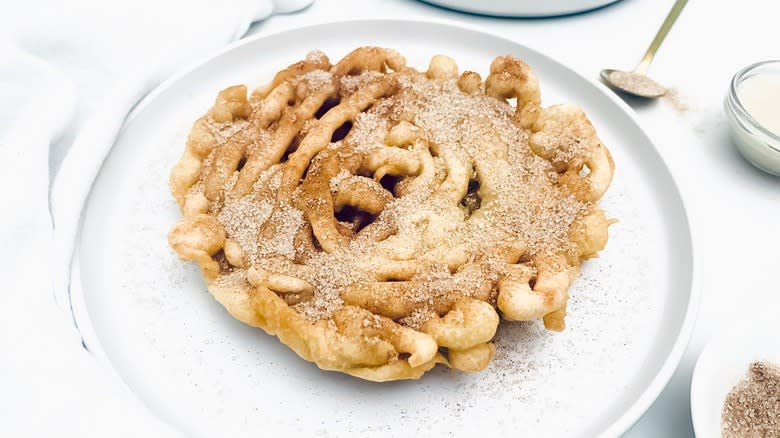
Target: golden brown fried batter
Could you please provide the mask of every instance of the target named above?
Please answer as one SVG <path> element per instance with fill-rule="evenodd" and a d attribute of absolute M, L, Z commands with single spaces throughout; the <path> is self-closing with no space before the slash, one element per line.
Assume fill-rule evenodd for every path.
<path fill-rule="evenodd" d="M 184 154 L 171 173 L 171 189 L 184 217 L 170 231 L 169 243 L 182 259 L 197 261 L 211 293 L 234 317 L 276 336 L 303 358 L 321 367 L 376 381 L 417 378 L 440 362 L 463 371 L 482 371 L 496 354 L 492 341 L 501 315 L 508 320 L 543 320 L 548 329 L 563 330 L 569 286 L 577 275 L 581 261 L 594 255 L 606 245 L 609 222 L 596 203 L 610 184 L 615 164 L 582 110 L 569 104 L 542 108 L 538 82 L 529 65 L 511 56 L 496 57 L 484 82 L 476 72 L 459 72 L 454 60 L 437 54 L 424 73 L 407 66 L 401 54 L 389 49 L 362 46 L 333 65 L 320 51 L 276 74 L 272 82 L 248 96 L 246 86 L 232 86 L 220 92 L 212 109 L 194 123 Z"/>

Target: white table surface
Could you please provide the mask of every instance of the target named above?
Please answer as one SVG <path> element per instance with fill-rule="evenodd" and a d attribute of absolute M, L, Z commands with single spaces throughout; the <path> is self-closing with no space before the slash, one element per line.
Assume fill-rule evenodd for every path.
<path fill-rule="evenodd" d="M 744 66 L 760 60 L 780 58 L 780 32 L 775 24 L 780 5 L 776 0 L 691 0 L 661 49 L 650 71 L 660 82 L 680 90 L 691 108 L 682 113 L 663 101 L 652 102 L 630 101 L 643 127 L 657 145 L 679 183 L 689 211 L 696 240 L 700 284 L 703 294 L 698 323 L 685 357 L 666 391 L 626 437 L 693 437 L 689 404 L 689 388 L 693 365 L 705 343 L 719 326 L 747 321 L 760 313 L 776 312 L 780 304 L 780 287 L 776 280 L 777 250 L 780 246 L 780 208 L 780 179 L 759 172 L 739 156 L 729 138 L 721 103 L 732 75 Z M 252 27 L 251 33 L 270 33 L 311 24 L 342 20 L 379 18 L 444 20 L 476 27 L 517 41 L 554 57 L 587 77 L 596 78 L 601 67 L 632 68 L 638 61 L 674 0 L 623 0 L 611 6 L 586 14 L 550 19 L 501 19 L 475 16 L 453 12 L 413 0 L 318 0 L 309 8 L 293 15 L 275 16 Z M 13 381 L 0 379 L 0 435 L 10 427 L 10 436 L 166 436 L 158 429 L 146 425 L 144 408 L 140 404 L 120 403 L 123 392 L 112 387 L 109 376 L 96 370 L 88 354 L 75 355 L 73 345 L 56 345 L 46 352 L 54 358 L 69 352 L 69 367 L 85 367 L 98 383 L 84 390 L 77 381 L 68 381 L 68 376 L 85 376 L 71 373 L 60 362 L 46 363 L 15 361 L 9 370 L 0 353 L 0 377 L 8 375 Z M 49 327 L 32 318 L 20 327 L 43 339 Z M 25 371 L 49 373 L 41 378 L 19 378 Z M 91 414 L 69 416 L 70 404 Z M 0 333 L 0 342 L 18 335 L 19 326 L 16 332 Z M 70 394 L 48 394 L 45 401 L 35 398 L 56 390 Z M 108 414 L 121 405 L 119 416 Z M 36 349 L 31 344 L 22 353 Z"/>
<path fill-rule="evenodd" d="M 629 100 L 643 127 L 654 141 L 678 181 L 691 217 L 703 296 L 696 328 L 682 363 L 666 389 L 647 413 L 626 436 L 631 438 L 650 437 L 693 437 L 689 403 L 690 379 L 697 356 L 714 331 L 722 325 L 747 320 L 762 312 L 775 311 L 780 305 L 780 286 L 778 282 L 780 233 L 780 178 L 764 174 L 742 159 L 729 139 L 722 103 L 729 81 L 735 72 L 753 62 L 780 57 L 780 32 L 775 24 L 780 5 L 768 0 L 727 1 L 710 0 L 691 0 L 660 50 L 650 70 L 651 75 L 663 84 L 678 89 L 689 105 L 689 110 L 681 112 L 665 101 L 648 102 Z M 447 20 L 479 27 L 537 49 L 561 61 L 587 77 L 596 78 L 600 69 L 606 67 L 633 69 L 672 5 L 673 0 L 623 0 L 611 6 L 585 14 L 549 19 L 502 19 L 476 16 L 450 11 L 413 0 L 318 0 L 306 11 L 288 16 L 276 16 L 255 26 L 251 33 L 269 33 L 310 24 L 349 19 L 394 18 Z"/>

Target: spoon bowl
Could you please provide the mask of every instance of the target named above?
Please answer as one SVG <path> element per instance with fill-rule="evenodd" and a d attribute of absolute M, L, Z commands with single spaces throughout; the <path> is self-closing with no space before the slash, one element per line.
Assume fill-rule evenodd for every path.
<path fill-rule="evenodd" d="M 663 96 L 666 92 L 666 88 L 644 74 L 635 71 L 629 72 L 613 69 L 603 69 L 600 73 L 601 79 L 609 86 L 615 90 L 638 97 L 647 98 L 655 98 Z"/>
<path fill-rule="evenodd" d="M 619 70 L 611 69 L 602 69 L 600 72 L 600 76 L 603 82 L 604 81 L 607 85 L 611 85 L 609 79 L 609 75 L 613 72 Z"/>

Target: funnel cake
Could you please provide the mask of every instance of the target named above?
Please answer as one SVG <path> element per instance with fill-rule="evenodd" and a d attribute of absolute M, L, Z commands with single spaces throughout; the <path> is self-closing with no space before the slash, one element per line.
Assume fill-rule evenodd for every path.
<path fill-rule="evenodd" d="M 394 50 L 362 46 L 334 64 L 319 51 L 277 73 L 271 83 L 250 93 L 243 84 L 222 90 L 210 110 L 193 125 L 184 154 L 171 173 L 171 189 L 184 217 L 170 229 L 169 244 L 182 259 L 197 261 L 210 292 L 237 319 L 266 331 L 319 367 L 375 381 L 417 378 L 439 363 L 464 371 L 482 371 L 496 354 L 492 340 L 500 320 L 542 320 L 550 330 L 563 330 L 569 286 L 578 274 L 580 263 L 605 247 L 609 222 L 596 203 L 610 184 L 615 165 L 583 111 L 569 104 L 542 108 L 537 80 L 527 63 L 508 55 L 495 58 L 485 81 L 476 72 L 459 72 L 453 59 L 435 55 L 424 73 L 407 66 L 403 57 Z"/>

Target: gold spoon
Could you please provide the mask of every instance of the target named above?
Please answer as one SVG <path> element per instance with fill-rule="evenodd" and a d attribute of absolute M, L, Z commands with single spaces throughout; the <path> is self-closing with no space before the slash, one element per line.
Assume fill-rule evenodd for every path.
<path fill-rule="evenodd" d="M 641 97 L 650 98 L 655 98 L 663 96 L 666 92 L 666 88 L 647 76 L 647 70 L 658 49 L 670 30 L 686 4 L 688 0 L 677 0 L 648 48 L 640 62 L 634 70 L 629 72 L 611 69 L 603 69 L 600 73 L 602 80 L 612 88 L 622 92 Z"/>

